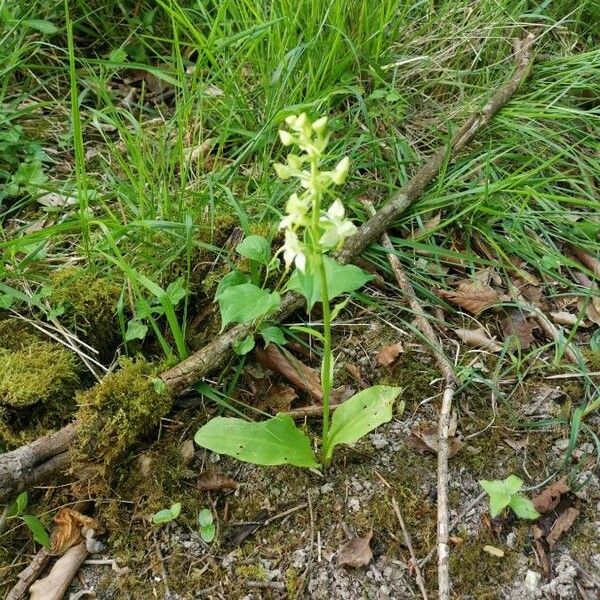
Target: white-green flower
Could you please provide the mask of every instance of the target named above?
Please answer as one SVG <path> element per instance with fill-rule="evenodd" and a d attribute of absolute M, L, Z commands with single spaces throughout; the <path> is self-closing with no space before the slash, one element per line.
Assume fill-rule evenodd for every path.
<path fill-rule="evenodd" d="M 293 262 L 299 271 L 304 272 L 306 265 L 306 258 L 304 245 L 301 242 L 295 232 L 290 229 L 286 229 L 285 234 L 285 241 L 283 247 L 282 246 L 285 265 L 288 269 Z"/>
<path fill-rule="evenodd" d="M 286 216 L 280 221 L 280 228 L 286 228 L 302 226 L 307 224 L 306 216 L 310 207 L 310 200 L 304 197 L 300 197 L 295 193 L 293 193 L 288 200 L 286 204 Z"/>
<path fill-rule="evenodd" d="M 294 143 L 295 139 L 294 136 L 287 131 L 285 130 L 279 130 L 278 132 L 280 139 L 281 143 L 285 146 L 289 146 Z"/>
<path fill-rule="evenodd" d="M 345 218 L 345 210 L 343 205 L 339 199 L 336 199 L 329 208 L 325 214 L 320 219 L 321 226 L 325 230 L 320 239 L 320 244 L 323 248 L 328 249 L 335 247 L 342 243 L 346 239 L 355 233 L 357 228 L 351 221 Z"/>

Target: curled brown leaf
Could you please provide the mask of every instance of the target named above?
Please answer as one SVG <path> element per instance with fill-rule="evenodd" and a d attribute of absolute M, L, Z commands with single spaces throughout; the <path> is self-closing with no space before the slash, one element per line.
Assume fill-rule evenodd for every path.
<path fill-rule="evenodd" d="M 375 361 L 377 366 L 388 366 L 394 363 L 397 359 L 400 354 L 404 352 L 403 346 L 401 342 L 398 342 L 391 345 L 386 346 L 380 349 L 377 354 Z"/>
<path fill-rule="evenodd" d="M 502 350 L 502 347 L 488 336 L 484 329 L 479 328 L 474 330 L 462 329 L 456 329 L 455 332 L 464 343 L 469 346 L 486 350 L 490 352 L 498 352 Z"/>
<path fill-rule="evenodd" d="M 207 491 L 218 491 L 226 489 L 231 490 L 237 489 L 237 484 L 234 479 L 219 472 L 210 470 L 202 473 L 200 475 L 197 482 L 197 487 L 202 490 Z"/>

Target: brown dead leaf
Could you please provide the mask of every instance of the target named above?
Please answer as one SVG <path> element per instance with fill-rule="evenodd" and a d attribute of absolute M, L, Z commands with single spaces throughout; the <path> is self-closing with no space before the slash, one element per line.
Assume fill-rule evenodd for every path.
<path fill-rule="evenodd" d="M 397 343 L 383 347 L 384 348 L 380 349 L 376 356 L 375 362 L 377 366 L 388 366 L 394 363 L 400 354 L 404 352 L 403 346 L 401 342 L 397 342 Z"/>
<path fill-rule="evenodd" d="M 570 491 L 570 487 L 566 484 L 566 478 L 563 477 L 547 487 L 534 497 L 532 501 L 536 510 L 541 514 L 547 513 L 555 509 L 560 502 L 562 496 Z"/>
<path fill-rule="evenodd" d="M 462 329 L 456 329 L 455 332 L 464 343 L 469 346 L 486 350 L 490 352 L 498 352 L 502 350 L 502 346 L 490 338 L 488 336 L 485 330 L 480 328 L 472 330 Z"/>
<path fill-rule="evenodd" d="M 439 290 L 438 294 L 471 313 L 477 315 L 489 308 L 496 305 L 506 297 L 502 294 L 483 281 L 484 275 L 479 275 L 472 279 L 460 280 L 457 290 Z M 490 274 L 485 272 L 485 278 L 489 279 Z"/>
<path fill-rule="evenodd" d="M 71 547 L 81 542 L 83 537 L 82 529 L 85 527 L 97 533 L 103 532 L 101 525 L 94 519 L 69 508 L 62 508 L 55 516 L 53 520 L 56 525 L 51 535 L 52 552 L 55 554 L 62 554 Z"/>
<path fill-rule="evenodd" d="M 285 355 L 277 348 L 275 344 L 270 344 L 265 349 L 257 348 L 255 351 L 257 358 L 262 365 L 279 374 L 286 378 L 292 385 L 309 393 L 314 400 L 322 401 L 322 393 L 320 379 L 317 371 L 308 366 L 289 354 Z"/>
<path fill-rule="evenodd" d="M 438 450 L 438 433 L 437 426 L 431 425 L 418 425 L 413 428 L 410 436 L 407 441 L 412 447 L 421 452 L 427 452 L 437 454 Z M 456 436 L 454 427 L 454 431 L 449 431 L 448 443 L 449 447 L 449 456 L 452 457 L 458 453 L 464 444 L 460 437 Z"/>
<path fill-rule="evenodd" d="M 544 534 L 544 530 L 537 524 L 530 527 L 533 535 L 533 547 L 536 558 L 536 562 L 546 576 L 549 576 L 551 570 L 550 561 L 547 550 L 547 543 Z"/>
<path fill-rule="evenodd" d="M 221 473 L 216 471 L 208 470 L 201 473 L 197 481 L 197 487 L 202 490 L 207 491 L 218 491 L 226 489 L 231 490 L 237 489 L 237 484 L 234 479 Z"/>
<path fill-rule="evenodd" d="M 362 375 L 361 370 L 359 366 L 353 363 L 349 362 L 345 362 L 344 366 L 346 370 L 355 380 L 359 381 L 362 379 Z"/>
<path fill-rule="evenodd" d="M 505 341 L 509 338 L 514 337 L 518 339 L 522 350 L 529 349 L 534 340 L 532 331 L 537 328 L 537 324 L 517 309 L 508 310 L 507 316 L 499 322 Z"/>
<path fill-rule="evenodd" d="M 558 541 L 562 535 L 570 529 L 581 512 L 571 506 L 561 513 L 552 526 L 550 531 L 546 537 L 549 547 L 552 548 Z"/>
<path fill-rule="evenodd" d="M 370 542 L 373 534 L 372 530 L 362 537 L 356 537 L 351 539 L 341 547 L 338 553 L 338 565 L 352 567 L 356 568 L 368 565 L 373 558 L 373 554 L 370 546 Z"/>
<path fill-rule="evenodd" d="M 520 452 L 527 447 L 529 442 L 529 437 L 519 439 L 515 438 L 504 438 L 504 442 L 516 452 Z"/>
<path fill-rule="evenodd" d="M 554 322 L 557 324 L 569 327 L 575 326 L 579 323 L 580 327 L 586 327 L 585 321 L 580 320 L 577 315 L 570 313 L 566 311 L 559 311 L 555 312 L 549 312 Z"/>

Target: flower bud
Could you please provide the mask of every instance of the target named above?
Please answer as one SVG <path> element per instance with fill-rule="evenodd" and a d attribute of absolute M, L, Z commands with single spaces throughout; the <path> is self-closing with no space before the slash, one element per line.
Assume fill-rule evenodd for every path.
<path fill-rule="evenodd" d="M 336 166 L 334 170 L 331 174 L 331 178 L 335 184 L 340 185 L 344 183 L 348 174 L 349 170 L 349 157 L 344 157 Z"/>
<path fill-rule="evenodd" d="M 289 179 L 293 174 L 293 170 L 289 166 L 279 163 L 274 163 L 273 167 L 274 167 L 277 175 L 280 179 L 285 180 Z"/>
<path fill-rule="evenodd" d="M 284 130 L 280 130 L 278 131 L 281 142 L 284 146 L 288 146 L 294 143 L 294 137 L 288 132 Z"/>
<path fill-rule="evenodd" d="M 324 116 L 315 121 L 312 125 L 312 129 L 319 135 L 323 135 L 325 131 L 327 126 L 328 118 Z"/>

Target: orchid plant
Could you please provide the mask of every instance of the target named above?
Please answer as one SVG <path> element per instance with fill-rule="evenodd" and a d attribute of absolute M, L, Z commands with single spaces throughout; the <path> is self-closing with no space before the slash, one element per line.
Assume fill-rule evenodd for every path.
<path fill-rule="evenodd" d="M 244 254 L 251 262 L 260 259 L 267 270 L 274 268 L 277 255 L 282 254 L 287 273 L 293 268 L 285 289 L 299 292 L 305 297 L 309 314 L 315 304 L 320 301 L 322 309 L 322 323 L 319 331 L 314 326 L 296 328 L 322 342 L 321 384 L 323 395 L 321 449 L 316 455 L 313 451 L 311 441 L 304 430 L 297 427 L 290 416 L 281 413 L 266 421 L 254 422 L 236 418 L 216 417 L 198 430 L 194 439 L 202 447 L 246 461 L 261 465 L 290 464 L 306 467 L 329 466 L 335 445 L 353 443 L 392 417 L 394 403 L 401 392 L 399 388 L 379 385 L 363 390 L 339 405 L 331 418 L 330 404 L 334 369 L 332 341 L 332 322 L 346 305 L 345 300 L 332 307 L 332 300 L 362 287 L 372 277 L 354 265 L 342 265 L 328 254 L 339 248 L 347 238 L 356 232 L 356 226 L 346 216 L 344 204 L 336 193 L 336 188 L 344 184 L 349 172 L 350 160 L 345 156 L 330 170 L 321 169 L 329 139 L 327 116 L 313 122 L 304 114 L 290 116 L 285 120 L 288 128 L 278 131 L 283 146 L 298 148 L 299 153 L 289 152 L 284 163 L 274 164 L 277 176 L 283 180 L 297 180 L 297 189 L 290 195 L 279 227 L 284 230 L 284 245 L 273 259 L 259 240 L 247 241 L 260 236 L 251 236 L 241 243 L 242 251 L 247 247 L 261 247 L 261 253 Z M 241 273 L 233 272 L 228 275 L 230 282 L 216 292 L 223 323 L 256 321 L 266 343 L 285 341 L 283 335 L 273 336 L 274 326 L 267 324 L 268 315 L 280 305 L 280 294 L 261 288 Z M 251 336 L 237 346 L 245 351 L 251 350 L 255 341 Z"/>

